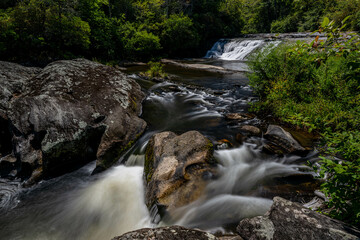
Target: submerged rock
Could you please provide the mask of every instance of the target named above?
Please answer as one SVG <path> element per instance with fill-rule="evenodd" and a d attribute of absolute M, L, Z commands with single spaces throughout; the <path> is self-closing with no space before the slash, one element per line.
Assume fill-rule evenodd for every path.
<path fill-rule="evenodd" d="M 269 125 L 267 131 L 264 136 L 269 140 L 273 142 L 283 149 L 286 153 L 294 153 L 301 154 L 303 153 L 307 150 L 303 147 L 293 138 L 291 134 L 279 126 L 273 125 Z"/>
<path fill-rule="evenodd" d="M 257 240 L 274 239 L 284 240 L 301 239 L 306 240 L 310 239 L 315 240 L 334 239 L 338 240 L 347 239 L 359 239 L 360 235 L 360 230 L 350 227 L 339 221 L 335 220 L 304 207 L 299 204 L 278 197 L 274 197 L 274 202 L 269 212 L 265 216 L 261 216 L 249 219 L 245 219 L 241 221 L 237 228 L 237 232 L 245 239 Z"/>
<path fill-rule="evenodd" d="M 113 238 L 112 240 L 142 240 L 146 239 L 167 240 L 171 239 L 174 240 L 215 240 L 220 239 L 209 233 L 202 231 L 193 229 L 189 229 L 179 226 L 170 226 L 172 227 L 152 228 L 146 228 L 126 233 L 118 237 Z"/>
<path fill-rule="evenodd" d="M 226 114 L 225 118 L 227 119 L 225 120 L 230 120 L 243 121 L 250 120 L 255 118 L 255 115 L 247 113 L 229 113 L 227 114 Z"/>
<path fill-rule="evenodd" d="M 6 110 L 6 116 L 11 127 L 13 152 L 20 164 L 19 171 L 25 178 L 31 176 L 30 183 L 43 177 L 54 176 L 71 170 L 92 160 L 98 159 L 97 164 L 98 168 L 107 168 L 118 159 L 120 155 L 145 129 L 146 123 L 138 117 L 141 111 L 141 102 L 144 97 L 139 85 L 133 80 L 128 78 L 122 73 L 114 68 L 83 59 L 65 61 L 58 61 L 51 63 L 31 78 L 23 80 L 25 87 L 21 95 L 11 99 Z"/>
<path fill-rule="evenodd" d="M 146 151 L 145 167 L 146 189 L 146 203 L 149 208 L 155 204 L 162 206 L 168 209 L 173 209 L 187 204 L 195 200 L 201 196 L 204 190 L 207 181 L 213 176 L 214 172 L 213 146 L 210 140 L 206 138 L 197 131 L 190 131 L 179 136 L 172 132 L 164 132 L 156 134 L 149 141 Z"/>

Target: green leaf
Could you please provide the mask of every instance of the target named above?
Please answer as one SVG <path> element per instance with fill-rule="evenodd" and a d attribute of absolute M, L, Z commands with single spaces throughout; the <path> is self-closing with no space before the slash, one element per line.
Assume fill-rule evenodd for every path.
<path fill-rule="evenodd" d="M 323 26 L 323 28 L 327 26 L 328 25 L 330 21 L 328 17 L 325 17 L 321 25 L 322 28 Z"/>

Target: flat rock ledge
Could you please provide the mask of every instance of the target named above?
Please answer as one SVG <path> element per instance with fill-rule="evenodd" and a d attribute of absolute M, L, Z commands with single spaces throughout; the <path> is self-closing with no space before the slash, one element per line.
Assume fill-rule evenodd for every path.
<path fill-rule="evenodd" d="M 210 140 L 205 137 L 197 131 L 189 131 L 179 136 L 172 132 L 164 132 L 156 134 L 150 139 L 146 150 L 145 161 L 145 168 L 144 173 L 146 184 L 145 190 L 146 192 L 146 205 L 150 208 L 154 205 L 164 207 L 168 210 L 177 208 L 185 205 L 199 198 L 203 194 L 207 181 L 211 179 L 215 173 L 215 161 L 213 157 L 213 146 Z"/>
<path fill-rule="evenodd" d="M 222 68 L 224 67 L 210 65 L 206 64 L 191 64 L 181 63 L 173 60 L 167 59 L 162 59 L 161 62 L 165 64 L 172 65 L 186 69 L 193 70 L 197 70 L 215 73 L 224 74 L 229 74 L 233 73 L 238 72 L 233 70 Z"/>
<path fill-rule="evenodd" d="M 145 96 L 138 84 L 117 69 L 84 59 L 74 59 L 76 60 L 57 61 L 49 64 L 44 69 L 32 68 L 27 68 L 14 63 L 0 62 L 0 132 L 4 133 L 0 143 L 0 155 L 1 177 L 13 176 L 28 179 L 27 183 L 31 184 L 40 180 L 45 177 L 56 176 L 75 169 L 90 161 L 97 159 L 97 169 L 104 169 L 110 166 L 119 159 L 120 155 L 142 134 L 146 127 L 146 123 L 138 117 L 141 112 L 141 103 Z"/>
<path fill-rule="evenodd" d="M 272 207 L 266 215 L 242 220 L 237 227 L 238 234 L 245 240 L 306 240 L 345 240 L 343 239 L 351 240 L 360 239 L 360 230 L 351 227 L 339 221 L 335 220 L 306 208 L 299 204 L 284 199 L 279 197 L 275 197 Z"/>

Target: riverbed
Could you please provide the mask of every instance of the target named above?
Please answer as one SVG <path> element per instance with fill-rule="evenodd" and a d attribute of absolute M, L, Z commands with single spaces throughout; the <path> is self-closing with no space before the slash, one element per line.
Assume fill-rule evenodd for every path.
<path fill-rule="evenodd" d="M 142 117 L 148 124 L 147 130 L 134 145 L 118 161 L 116 165 L 104 172 L 93 175 L 95 161 L 75 171 L 49 180 L 44 180 L 31 188 L 21 188 L 19 182 L 3 180 L 0 184 L 2 186 L 1 197 L 0 236 L 4 239 L 108 239 L 135 229 L 177 224 L 188 227 L 196 227 L 212 232 L 231 232 L 234 225 L 244 218 L 263 214 L 270 208 L 274 195 L 282 195 L 297 201 L 304 201 L 312 197 L 312 192 L 304 190 L 302 184 L 310 181 L 304 176 L 312 175 L 311 170 L 303 164 L 315 159 L 316 155 L 312 152 L 305 156 L 269 154 L 263 151 L 263 147 L 268 141 L 261 136 L 250 136 L 244 139 L 239 137 L 240 127 L 244 125 L 262 126 L 263 120 L 256 117 L 243 122 L 230 122 L 224 117 L 229 113 L 247 113 L 251 103 L 257 100 L 248 84 L 246 59 L 229 60 L 215 59 L 189 59 L 181 62 L 209 64 L 231 70 L 231 74 L 218 73 L 201 70 L 192 70 L 170 65 L 165 66 L 164 70 L 169 74 L 170 79 L 159 83 L 140 78 L 137 74 L 146 70 L 146 66 L 135 66 L 127 68 L 126 73 L 140 84 L 147 96 L 143 104 Z M 196 129 L 216 144 L 214 155 L 218 162 L 219 177 L 208 184 L 206 194 L 198 200 L 171 213 L 171 218 L 161 216 L 155 211 L 149 211 L 144 202 L 144 193 L 143 172 L 144 154 L 147 142 L 153 134 L 164 131 L 172 131 L 179 134 Z"/>

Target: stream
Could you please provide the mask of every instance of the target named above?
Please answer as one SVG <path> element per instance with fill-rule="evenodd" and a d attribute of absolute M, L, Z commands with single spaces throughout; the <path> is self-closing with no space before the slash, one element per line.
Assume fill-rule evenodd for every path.
<path fill-rule="evenodd" d="M 183 62 L 208 64 L 238 71 L 227 74 L 214 73 L 198 70 L 191 70 L 169 65 L 165 66 L 165 70 L 171 77 L 171 81 L 156 83 L 139 78 L 136 74 L 145 70 L 145 66 L 135 66 L 127 68 L 127 74 L 138 81 L 148 96 L 143 104 L 142 118 L 148 123 L 148 128 L 141 138 L 119 160 L 117 165 L 100 174 L 92 175 L 95 165 L 94 161 L 75 171 L 53 179 L 45 180 L 30 188 L 20 188 L 20 182 L 0 179 L 0 239 L 108 239 L 139 228 L 172 225 L 200 228 L 212 232 L 231 232 L 241 219 L 264 214 L 272 204 L 272 197 L 281 194 L 297 199 L 303 180 L 293 176 L 301 175 L 305 171 L 309 171 L 303 164 L 315 158 L 313 152 L 304 157 L 292 155 L 279 156 L 263 153 L 262 146 L 268 141 L 261 137 L 249 137 L 243 142 L 238 139 L 239 127 L 244 124 L 257 125 L 261 124 L 261 120 L 256 118 L 240 123 L 231 123 L 225 119 L 224 114 L 236 112 L 248 112 L 249 103 L 257 100 L 248 85 L 246 61 L 246 57 L 253 51 L 267 44 L 262 40 L 243 40 L 229 41 L 219 40 L 203 59 L 184 60 Z M 214 155 L 218 162 L 219 177 L 208 184 L 205 195 L 193 203 L 175 210 L 170 218 L 166 216 L 161 219 L 154 211 L 149 211 L 144 202 L 143 167 L 145 150 L 147 142 L 153 134 L 164 131 L 171 131 L 180 134 L 190 130 L 197 130 L 214 142 L 225 139 L 232 143 L 232 148 L 215 150 Z"/>

